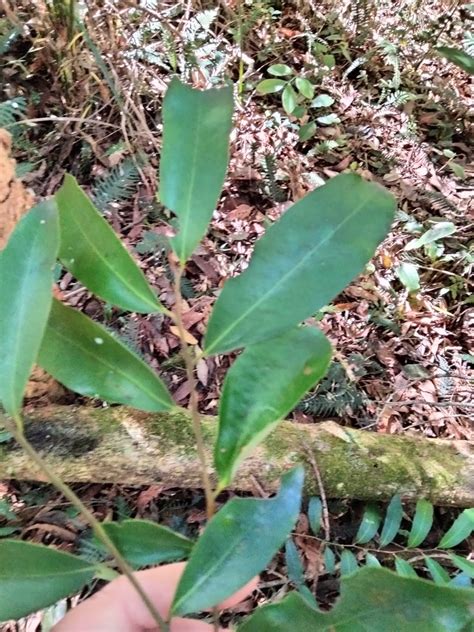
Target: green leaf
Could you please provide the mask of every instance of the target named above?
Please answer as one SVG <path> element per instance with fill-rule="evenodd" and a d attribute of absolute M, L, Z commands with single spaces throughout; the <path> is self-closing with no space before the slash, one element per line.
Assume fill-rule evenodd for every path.
<path fill-rule="evenodd" d="M 365 559 L 367 567 L 373 567 L 380 568 L 381 566 L 380 562 L 376 556 L 368 552 L 369 553 L 366 553 Z"/>
<path fill-rule="evenodd" d="M 341 555 L 340 564 L 340 570 L 341 576 L 346 576 L 353 573 L 358 570 L 358 566 L 357 559 L 351 551 L 344 549 Z"/>
<path fill-rule="evenodd" d="M 239 627 L 239 632 L 287 632 L 294 629 L 300 632 L 411 632 L 466 632 L 472 629 L 472 609 L 474 605 L 474 591 L 437 585 L 423 579 L 402 578 L 385 569 L 364 568 L 341 580 L 341 596 L 332 610 L 323 613 L 309 607 L 298 593 L 291 593 L 280 602 L 260 608 Z"/>
<path fill-rule="evenodd" d="M 253 577 L 264 569 L 281 546 L 296 522 L 299 514 L 304 473 L 303 468 L 299 465 L 283 477 L 280 491 L 277 496 L 271 499 L 232 499 L 210 520 L 204 532 L 195 545 L 175 595 L 172 610 L 173 615 L 183 615 L 213 607 L 228 597 L 244 585 Z"/>
<path fill-rule="evenodd" d="M 465 167 L 462 165 L 453 161 L 449 162 L 449 166 L 452 171 L 455 175 L 457 177 L 462 180 L 464 180 L 466 176 L 466 174 Z"/>
<path fill-rule="evenodd" d="M 434 225 L 434 227 L 425 232 L 422 236 L 407 243 L 404 249 L 406 251 L 418 248 L 435 242 L 454 233 L 456 229 L 455 225 L 451 222 L 439 222 Z"/>
<path fill-rule="evenodd" d="M 433 505 L 427 500 L 422 499 L 417 502 L 416 507 L 415 515 L 412 523 L 412 527 L 409 536 L 407 545 L 410 549 L 419 546 L 427 536 L 431 528 L 433 521 Z"/>
<path fill-rule="evenodd" d="M 12 234 L 5 248 L 0 254 L 0 401 L 7 413 L 14 417 L 18 415 L 21 409 L 24 390 L 39 350 L 51 306 L 53 278 L 53 269 L 59 246 L 59 232 L 57 208 L 53 201 L 48 201 L 37 205 L 20 220 Z"/>
<path fill-rule="evenodd" d="M 327 107 L 331 106 L 334 102 L 334 98 L 329 95 L 325 94 L 320 94 L 322 95 L 319 95 L 312 101 L 311 106 L 315 108 L 320 108 Z"/>
<path fill-rule="evenodd" d="M 107 534 L 127 561 L 135 567 L 140 567 L 184 559 L 188 557 L 194 545 L 192 541 L 168 528 L 147 520 L 128 519 L 121 522 L 106 522 L 102 525 Z M 97 542 L 97 546 L 101 545 Z"/>
<path fill-rule="evenodd" d="M 321 527 L 322 517 L 322 500 L 318 497 L 311 497 L 308 504 L 308 510 L 307 512 L 309 524 L 313 535 L 317 536 L 319 532 Z"/>
<path fill-rule="evenodd" d="M 303 118 L 307 113 L 307 109 L 303 106 L 305 105 L 298 104 L 295 108 L 292 113 L 292 116 L 299 119 Z"/>
<path fill-rule="evenodd" d="M 229 484 L 238 465 L 247 454 L 271 432 L 275 425 L 291 411 L 305 393 L 325 375 L 331 358 L 331 347 L 327 339 L 318 328 L 301 327 L 289 331 L 278 337 L 247 347 L 232 365 L 225 378 L 219 410 L 219 429 L 214 455 L 214 463 L 219 476 L 220 487 L 224 487 Z"/>
<path fill-rule="evenodd" d="M 63 184 L 55 196 L 59 211 L 61 244 L 59 255 L 62 264 L 82 283 L 99 297 L 126 310 L 143 313 L 160 312 L 162 307 L 150 287 L 144 275 L 112 228 L 102 216 L 78 184 L 73 176 L 66 174 Z"/>
<path fill-rule="evenodd" d="M 83 395 L 101 398 L 110 402 L 126 404 L 145 411 L 156 412 L 170 409 L 175 405 L 165 386 L 159 378 L 144 362 L 122 343 L 111 335 L 105 328 L 91 320 L 85 315 L 54 300 L 48 324 L 38 359 L 39 364 L 57 380 L 72 390 Z"/>
<path fill-rule="evenodd" d="M 262 95 L 275 93 L 283 90 L 287 83 L 285 80 L 279 79 L 266 79 L 258 83 L 256 87 L 257 92 Z"/>
<path fill-rule="evenodd" d="M 449 556 L 458 569 L 459 568 L 465 574 L 474 579 L 474 562 L 452 553 L 449 554 Z"/>
<path fill-rule="evenodd" d="M 205 341 L 206 354 L 222 353 L 276 336 L 305 319 L 330 302 L 355 276 L 361 272 L 388 231 L 394 215 L 395 201 L 392 195 L 378 185 L 366 182 L 353 173 L 337 176 L 302 199 L 284 214 L 280 220 L 271 226 L 257 243 L 249 267 L 238 277 L 230 279 L 225 285 L 213 309 Z"/>
<path fill-rule="evenodd" d="M 441 46 L 436 48 L 437 52 L 444 57 L 471 75 L 474 74 L 474 56 L 470 55 L 462 50 L 457 48 L 451 47 L 445 47 Z"/>
<path fill-rule="evenodd" d="M 222 189 L 229 159 L 229 137 L 232 125 L 233 105 L 233 91 L 231 86 L 202 91 L 183 84 L 178 79 L 173 79 L 165 95 L 163 106 L 163 145 L 160 163 L 160 184 L 159 191 L 161 202 L 178 216 L 178 235 L 171 239 L 172 248 L 183 265 L 205 234 Z"/>
<path fill-rule="evenodd" d="M 297 98 L 298 100 L 297 94 L 291 84 L 287 83 L 283 91 L 282 96 L 282 104 L 286 114 L 290 115 L 297 106 Z"/>
<path fill-rule="evenodd" d="M 403 509 L 400 496 L 396 494 L 391 500 L 387 508 L 386 515 L 380 538 L 380 547 L 384 547 L 391 543 L 398 533 L 403 517 Z"/>
<path fill-rule="evenodd" d="M 95 570 L 94 566 L 78 557 L 43 546 L 15 540 L 5 540 L 0 542 L 0 621 L 20 618 L 38 610 L 44 608 L 69 595 L 80 590 L 83 586 L 92 580 Z"/>
<path fill-rule="evenodd" d="M 317 117 L 316 121 L 322 125 L 332 125 L 340 122 L 340 119 L 337 114 L 333 113 L 323 116 Z"/>
<path fill-rule="evenodd" d="M 296 546 L 290 537 L 285 544 L 285 560 L 287 568 L 287 574 L 290 581 L 297 587 L 298 587 L 304 584 L 304 569 Z"/>
<path fill-rule="evenodd" d="M 451 578 L 447 572 L 440 564 L 430 557 L 426 557 L 425 563 L 428 570 L 434 582 L 439 585 L 445 585 L 449 584 Z"/>
<path fill-rule="evenodd" d="M 287 76 L 292 74 L 293 72 L 291 68 L 288 65 L 284 64 L 273 64 L 275 65 L 271 65 L 268 69 L 268 73 L 274 76 Z"/>
<path fill-rule="evenodd" d="M 404 262 L 394 270 L 398 277 L 407 290 L 411 293 L 418 291 L 420 288 L 420 280 L 418 272 L 418 267 L 411 263 L 407 262 Z"/>
<path fill-rule="evenodd" d="M 296 86 L 301 95 L 308 99 L 312 99 L 314 95 L 314 87 L 312 83 L 308 79 L 297 77 L 295 81 Z"/>
<path fill-rule="evenodd" d="M 308 140 L 313 136 L 316 131 L 316 125 L 314 122 L 310 122 L 301 126 L 298 131 L 299 140 L 303 142 Z"/>
<path fill-rule="evenodd" d="M 367 506 L 364 512 L 364 514 L 355 539 L 355 543 L 360 544 L 364 544 L 373 539 L 377 532 L 381 522 L 381 516 L 380 511 L 377 506 L 372 504 Z"/>
<path fill-rule="evenodd" d="M 336 558 L 334 553 L 330 546 L 326 546 L 324 550 L 324 566 L 326 574 L 334 574 L 336 567 Z"/>
<path fill-rule="evenodd" d="M 474 529 L 474 508 L 465 509 L 456 519 L 449 529 L 444 535 L 439 543 L 438 548 L 453 548 L 470 536 Z"/>
<path fill-rule="evenodd" d="M 411 578 L 417 578 L 418 576 L 416 572 L 412 566 L 405 560 L 397 557 L 395 557 L 395 568 L 397 573 L 400 577 Z"/>

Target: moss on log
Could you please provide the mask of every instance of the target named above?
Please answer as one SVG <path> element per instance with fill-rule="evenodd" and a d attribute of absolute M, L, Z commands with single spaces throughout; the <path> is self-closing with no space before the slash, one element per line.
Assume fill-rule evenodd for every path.
<path fill-rule="evenodd" d="M 269 491 L 275 490 L 282 472 L 298 462 L 306 463 L 306 494 L 319 494 L 310 453 L 321 473 L 326 493 L 329 497 L 346 497 L 362 499 L 388 499 L 398 492 L 406 500 L 424 497 L 439 505 L 474 506 L 474 443 L 388 435 L 344 428 L 333 422 L 324 422 L 310 425 L 282 422 L 273 433 L 241 466 L 232 487 L 237 490 L 255 492 L 259 485 Z M 55 406 L 36 411 L 26 418 L 25 431 L 31 443 L 63 479 L 70 482 L 104 482 L 138 485 L 157 483 L 183 488 L 200 487 L 199 467 L 190 418 L 182 408 L 166 414 L 147 414 L 121 407 L 104 408 Z M 0 445 L 0 479 L 43 479 L 12 440 Z M 203 429 L 211 463 L 211 447 L 216 434 L 216 423 L 213 417 L 203 417 Z"/>

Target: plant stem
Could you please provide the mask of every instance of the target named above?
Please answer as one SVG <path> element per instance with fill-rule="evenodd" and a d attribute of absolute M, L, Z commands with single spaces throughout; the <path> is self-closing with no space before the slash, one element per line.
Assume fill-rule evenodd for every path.
<path fill-rule="evenodd" d="M 47 478 L 81 513 L 89 524 L 97 538 L 114 558 L 117 566 L 130 582 L 146 606 L 161 632 L 169 632 L 170 628 L 147 595 L 134 575 L 132 570 L 104 529 L 91 512 L 67 484 L 63 482 L 43 460 L 26 438 L 22 430 L 23 422 L 19 414 L 15 419 L 15 425 L 7 422 L 5 425 L 25 452 Z"/>
<path fill-rule="evenodd" d="M 183 322 L 182 304 L 181 281 L 184 270 L 184 266 L 179 266 L 174 269 L 175 277 L 174 289 L 175 293 L 175 301 L 174 320 L 178 329 L 187 378 L 190 390 L 190 397 L 188 407 L 192 422 L 196 443 L 197 452 L 201 467 L 201 474 L 206 500 L 206 509 L 208 521 L 214 515 L 215 509 L 214 493 L 208 471 L 207 462 L 202 431 L 201 422 L 198 406 L 197 386 L 195 374 L 196 361 L 186 340 L 186 331 Z"/>

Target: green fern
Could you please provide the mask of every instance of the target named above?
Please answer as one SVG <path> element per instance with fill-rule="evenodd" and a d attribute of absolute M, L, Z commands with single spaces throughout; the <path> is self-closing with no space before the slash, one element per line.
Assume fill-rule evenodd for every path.
<path fill-rule="evenodd" d="M 423 557 L 423 549 L 418 548 L 428 539 L 433 527 L 434 506 L 428 501 L 420 499 L 411 518 L 411 526 L 409 530 L 402 529 L 402 520 L 409 521 L 410 517 L 404 509 L 400 497 L 395 495 L 388 505 L 384 513 L 376 502 L 366 506 L 352 545 L 323 540 L 325 567 L 325 574 L 333 575 L 338 573 L 342 576 L 354 571 L 360 565 L 392 567 L 400 576 L 409 577 L 419 576 L 417 570 L 436 583 L 453 586 L 470 587 L 474 576 L 474 562 L 454 553 L 452 549 L 469 539 L 474 529 L 474 508 L 463 510 L 445 531 L 435 548 L 430 545 L 428 552 Z M 310 499 L 308 507 L 308 521 L 314 536 L 319 537 L 321 529 L 323 509 L 319 496 Z M 437 560 L 443 561 L 442 566 Z"/>
<path fill-rule="evenodd" d="M 21 27 L 17 26 L 13 26 L 15 27 L 10 28 L 5 32 L 0 35 L 0 55 L 7 53 L 22 31 Z"/>
<path fill-rule="evenodd" d="M 15 97 L 17 98 L 10 99 L 0 103 L 0 127 L 11 128 L 8 130 L 12 132 L 12 128 L 18 119 L 23 115 L 24 115 L 27 107 L 27 103 L 25 97 Z"/>
<path fill-rule="evenodd" d="M 367 397 L 357 386 L 354 382 L 350 381 L 344 368 L 339 362 L 332 362 L 326 375 L 316 388 L 316 390 L 303 399 L 298 405 L 296 409 L 316 417 L 340 417 L 346 415 L 349 411 L 353 414 L 360 412 L 364 409 L 367 402 Z"/>
<path fill-rule="evenodd" d="M 140 179 L 140 174 L 137 165 L 137 160 L 130 157 L 115 167 L 107 174 L 97 181 L 92 191 L 92 196 L 98 208 L 104 212 L 111 203 L 123 202 L 131 198 L 136 190 L 136 186 Z"/>
<path fill-rule="evenodd" d="M 285 192 L 278 184 L 276 178 L 276 160 L 273 154 L 267 153 L 262 162 L 262 167 L 265 181 L 269 196 L 275 203 L 280 203 L 286 200 L 286 196 Z"/>

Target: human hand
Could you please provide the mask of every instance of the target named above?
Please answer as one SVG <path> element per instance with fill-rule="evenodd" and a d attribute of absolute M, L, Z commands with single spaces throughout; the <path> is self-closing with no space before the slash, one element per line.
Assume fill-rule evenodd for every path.
<path fill-rule="evenodd" d="M 53 628 L 52 632 L 134 632 L 157 631 L 156 623 L 141 599 L 126 577 L 121 576 L 72 610 Z M 163 618 L 167 619 L 175 591 L 185 567 L 185 563 L 176 563 L 134 573 L 144 590 Z M 170 627 L 171 632 L 212 632 L 214 627 L 202 621 L 182 618 L 173 618 Z M 249 583 L 220 605 L 219 609 L 229 608 L 237 604 L 257 587 L 257 578 L 253 578 Z"/>

